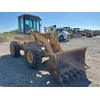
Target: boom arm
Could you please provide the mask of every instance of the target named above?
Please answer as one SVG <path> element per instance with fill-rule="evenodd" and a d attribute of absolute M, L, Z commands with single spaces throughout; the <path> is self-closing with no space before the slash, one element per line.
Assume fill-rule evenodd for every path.
<path fill-rule="evenodd" d="M 58 40 L 57 33 L 54 33 L 54 35 L 52 38 L 51 34 L 45 33 L 38 34 L 40 33 L 36 34 L 38 33 L 33 33 L 35 37 L 37 42 L 39 42 L 43 43 L 46 47 L 50 55 L 54 54 L 55 53 L 63 51 L 62 50 L 62 49 Z"/>

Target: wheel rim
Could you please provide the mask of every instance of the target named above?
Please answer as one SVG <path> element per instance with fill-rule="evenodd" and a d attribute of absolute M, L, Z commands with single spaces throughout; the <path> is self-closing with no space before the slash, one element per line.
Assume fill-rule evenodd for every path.
<path fill-rule="evenodd" d="M 29 49 L 29 51 L 27 51 L 26 57 L 28 62 L 31 64 L 33 62 L 33 58 L 34 58 L 32 53 Z"/>
<path fill-rule="evenodd" d="M 60 39 L 58 40 L 62 41 L 63 40 L 63 36 L 60 36 Z"/>
<path fill-rule="evenodd" d="M 14 55 L 14 47 L 12 46 L 11 45 L 10 50 L 12 55 Z"/>

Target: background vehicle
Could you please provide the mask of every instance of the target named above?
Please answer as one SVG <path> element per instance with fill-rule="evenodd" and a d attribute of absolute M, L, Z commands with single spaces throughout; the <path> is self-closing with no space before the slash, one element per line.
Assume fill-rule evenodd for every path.
<path fill-rule="evenodd" d="M 89 37 L 93 37 L 94 35 L 93 31 L 91 30 L 85 30 L 87 29 L 83 30 L 81 34 L 84 36 Z"/>
<path fill-rule="evenodd" d="M 61 27 L 63 28 L 57 28 L 56 25 L 51 25 L 53 26 L 45 27 L 44 28 L 44 32 L 51 32 L 53 34 L 55 32 L 59 33 L 58 34 L 58 37 L 59 41 L 64 41 L 69 39 L 69 33 L 66 29 L 65 31 L 65 28 Z"/>

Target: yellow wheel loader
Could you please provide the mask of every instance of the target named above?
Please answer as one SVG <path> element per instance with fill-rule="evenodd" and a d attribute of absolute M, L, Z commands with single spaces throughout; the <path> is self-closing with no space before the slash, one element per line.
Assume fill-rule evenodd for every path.
<path fill-rule="evenodd" d="M 79 77 L 80 77 L 79 74 L 82 74 L 80 73 L 85 72 L 85 67 L 83 66 L 86 66 L 85 61 L 85 57 L 86 47 L 79 48 L 74 50 L 67 51 L 63 51 L 58 40 L 58 37 L 56 32 L 53 34 L 49 33 L 41 33 L 41 18 L 37 16 L 26 14 L 22 14 L 24 15 L 18 16 L 18 28 L 19 32 L 15 34 L 15 41 L 12 41 L 10 44 L 10 50 L 12 57 L 20 57 L 20 50 L 23 50 L 25 54 L 26 62 L 28 67 L 32 68 L 36 68 L 41 67 L 42 64 L 45 64 L 42 62 L 46 62 L 46 63 L 48 67 L 48 71 L 49 71 L 51 75 L 53 75 L 62 83 L 65 81 L 69 81 L 70 78 Z M 44 56 L 49 58 L 46 61 L 43 61 Z"/>

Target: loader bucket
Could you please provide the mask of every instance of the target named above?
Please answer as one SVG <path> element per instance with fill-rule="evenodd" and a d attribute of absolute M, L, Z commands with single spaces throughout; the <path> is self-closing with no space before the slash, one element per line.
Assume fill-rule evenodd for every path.
<path fill-rule="evenodd" d="M 70 77 L 74 79 L 74 76 L 80 77 L 79 74 L 84 73 L 85 73 L 86 68 L 84 67 L 86 66 L 85 61 L 85 54 L 87 47 L 82 48 L 68 51 L 60 52 L 53 55 L 50 55 L 48 63 L 49 67 L 49 72 L 61 81 L 66 81 L 66 80 L 68 81 Z"/>

